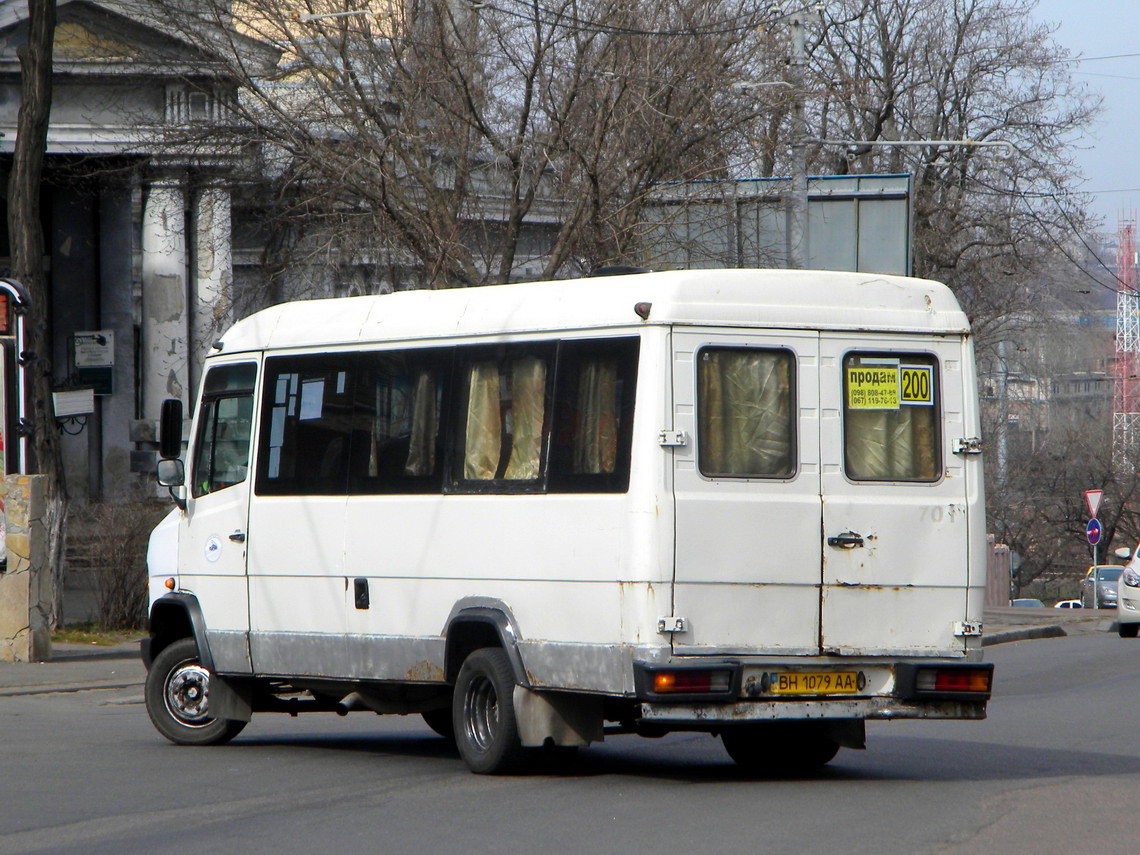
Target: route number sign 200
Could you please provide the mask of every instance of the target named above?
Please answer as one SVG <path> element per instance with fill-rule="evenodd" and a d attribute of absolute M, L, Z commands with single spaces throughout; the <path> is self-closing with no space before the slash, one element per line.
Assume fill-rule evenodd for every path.
<path fill-rule="evenodd" d="M 900 400 L 903 405 L 933 405 L 933 374 L 931 366 L 905 366 L 900 366 Z"/>

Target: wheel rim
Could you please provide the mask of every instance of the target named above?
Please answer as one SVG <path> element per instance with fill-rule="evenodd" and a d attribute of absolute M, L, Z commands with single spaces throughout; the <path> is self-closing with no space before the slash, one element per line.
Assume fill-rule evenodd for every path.
<path fill-rule="evenodd" d="M 209 672 L 196 662 L 184 662 L 173 668 L 167 679 L 164 695 L 167 711 L 179 722 L 189 727 L 202 727 L 211 723 L 213 719 L 209 716 L 208 707 L 209 685 Z"/>
<path fill-rule="evenodd" d="M 485 752 L 492 746 L 498 727 L 498 702 L 493 683 L 483 675 L 479 675 L 470 682 L 464 695 L 464 715 L 465 729 L 468 740 L 478 751 Z"/>

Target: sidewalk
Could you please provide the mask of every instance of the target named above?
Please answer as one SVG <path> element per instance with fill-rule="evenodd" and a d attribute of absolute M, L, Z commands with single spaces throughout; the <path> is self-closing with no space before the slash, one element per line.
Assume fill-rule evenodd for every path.
<path fill-rule="evenodd" d="M 138 641 L 106 647 L 78 644 L 52 644 L 52 661 L 36 663 L 18 663 L 0 662 L 0 697 L 58 692 L 73 692 L 102 689 L 142 688 L 145 677 L 145 669 L 141 660 Z"/>
<path fill-rule="evenodd" d="M 139 654 L 138 641 L 109 647 L 75 644 L 53 644 L 53 660 L 45 663 L 0 663 L 0 697 L 109 689 L 142 688 L 146 672 Z M 1007 607 L 987 609 L 984 616 L 985 634 L 982 643 L 986 646 L 1023 640 L 1114 631 L 1114 611 L 1036 609 Z"/>

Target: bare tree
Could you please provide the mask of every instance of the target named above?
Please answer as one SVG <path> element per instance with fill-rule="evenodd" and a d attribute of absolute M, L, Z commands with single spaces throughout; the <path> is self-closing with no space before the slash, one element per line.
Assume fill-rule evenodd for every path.
<path fill-rule="evenodd" d="M 567 0 L 554 4 L 503 5 L 414 0 L 372 16 L 324 0 L 248 0 L 240 4 L 210 0 L 188 7 L 172 3 L 167 16 L 187 33 L 213 32 L 207 47 L 224 61 L 243 94 L 231 107 L 233 124 L 203 128 L 213 140 L 227 132 L 236 144 L 256 143 L 263 153 L 262 171 L 276 177 L 278 225 L 320 258 L 354 259 L 386 270 L 401 287 L 467 285 L 531 276 L 550 277 L 611 261 L 634 261 L 645 201 L 663 182 L 725 177 L 742 157 L 739 150 L 764 101 L 738 84 L 756 74 L 760 16 L 736 0 L 646 0 L 634 7 L 616 0 Z M 243 64 L 238 32 L 277 46 L 285 58 L 274 79 L 263 79 Z M 218 32 L 235 35 L 229 43 L 219 42 Z"/>
<path fill-rule="evenodd" d="M 27 344 L 32 356 L 29 395 L 33 431 L 30 442 L 33 460 L 24 462 L 27 471 L 46 475 L 48 567 L 54 581 L 55 599 L 53 624 L 61 619 L 65 500 L 65 485 L 52 398 L 51 340 L 49 334 L 49 292 L 44 264 L 44 240 L 40 212 L 40 182 L 46 147 L 52 92 L 52 52 L 56 15 L 55 0 L 28 0 L 28 41 L 17 49 L 21 72 L 20 103 L 11 173 L 8 186 L 8 230 L 11 246 L 12 275 L 26 287 L 30 297 Z"/>
<path fill-rule="evenodd" d="M 966 140 L 1007 143 L 1007 148 L 954 145 L 819 147 L 816 160 L 841 172 L 908 172 L 914 175 L 914 272 L 950 283 L 974 318 L 981 349 L 1001 337 L 1004 319 L 1027 308 L 1018 298 L 1026 292 L 1008 285 L 1047 275 L 1047 267 L 1057 256 L 1057 245 L 1075 230 L 1089 228 L 1085 199 L 1073 190 L 1079 177 L 1071 152 L 1098 112 L 1100 102 L 1072 81 L 1066 51 L 1053 40 L 1051 27 L 1033 21 L 1034 0 L 836 0 L 828 4 L 810 52 L 818 95 L 816 119 L 821 138 L 858 141 Z"/>

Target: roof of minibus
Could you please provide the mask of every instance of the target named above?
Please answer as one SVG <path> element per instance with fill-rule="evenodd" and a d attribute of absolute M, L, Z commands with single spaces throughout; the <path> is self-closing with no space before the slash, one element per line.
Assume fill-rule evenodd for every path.
<path fill-rule="evenodd" d="M 757 328 L 886 331 L 950 334 L 969 332 L 969 322 L 948 287 L 930 280 L 866 273 L 792 270 L 725 269 L 660 272 L 455 289 L 406 291 L 383 295 L 290 302 L 268 308 L 236 323 L 222 338 L 223 353 L 344 343 L 402 341 L 533 332 L 669 324 Z M 647 322 L 634 313 L 638 303 L 651 303 Z"/>

